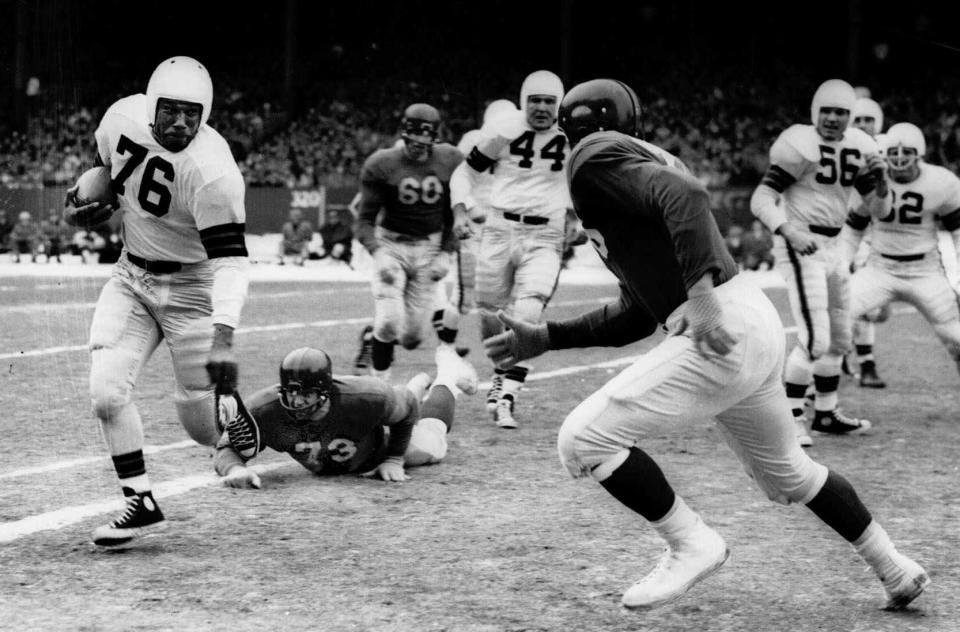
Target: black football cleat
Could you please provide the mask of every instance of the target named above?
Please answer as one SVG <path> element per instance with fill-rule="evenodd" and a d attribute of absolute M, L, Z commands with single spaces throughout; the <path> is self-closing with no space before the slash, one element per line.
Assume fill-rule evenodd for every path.
<path fill-rule="evenodd" d="M 165 526 L 165 518 L 156 503 L 150 491 L 139 493 L 128 487 L 124 487 L 123 491 L 127 503 L 124 513 L 111 523 L 96 528 L 93 533 L 93 541 L 96 545 L 108 548 L 115 548 L 125 546 L 146 532 L 160 529 Z"/>

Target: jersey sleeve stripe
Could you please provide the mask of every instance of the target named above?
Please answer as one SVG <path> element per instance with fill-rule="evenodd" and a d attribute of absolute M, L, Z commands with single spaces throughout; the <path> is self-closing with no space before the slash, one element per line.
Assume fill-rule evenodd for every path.
<path fill-rule="evenodd" d="M 845 223 L 855 230 L 864 230 L 870 224 L 870 217 L 851 212 L 848 215 Z"/>
<path fill-rule="evenodd" d="M 765 184 L 779 193 L 781 193 L 788 187 L 796 181 L 796 178 L 782 168 L 776 165 L 771 165 L 763 177 L 762 184 Z"/>
<path fill-rule="evenodd" d="M 471 151 L 466 161 L 468 165 L 476 171 L 481 173 L 489 169 L 496 161 L 485 155 L 475 146 Z"/>
<path fill-rule="evenodd" d="M 951 231 L 957 230 L 960 226 L 960 208 L 959 208 L 940 218 L 944 229 Z"/>
<path fill-rule="evenodd" d="M 200 230 L 200 238 L 209 259 L 238 256 L 243 257 L 248 256 L 244 238 L 245 223 L 223 224 Z"/>

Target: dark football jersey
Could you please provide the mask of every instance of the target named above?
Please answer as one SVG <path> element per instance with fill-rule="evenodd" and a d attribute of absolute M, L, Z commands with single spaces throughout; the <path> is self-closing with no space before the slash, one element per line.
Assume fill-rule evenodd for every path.
<path fill-rule="evenodd" d="M 285 452 L 315 474 L 335 475 L 372 469 L 391 453 L 391 445 L 398 446 L 398 441 L 390 443 L 388 425 L 395 423 L 394 440 L 405 434 L 407 443 L 418 413 L 415 398 L 404 389 L 396 389 L 378 379 L 368 377 L 334 376 L 335 389 L 328 414 L 320 421 L 302 423 L 295 421 L 281 404 L 279 384 L 260 390 L 245 400 L 246 408 L 259 425 L 262 449 L 268 447 L 279 452 Z M 225 433 L 218 445 L 216 469 L 223 476 L 234 463 L 243 461 L 231 448 Z M 402 456 L 407 444 L 403 442 L 396 456 Z"/>
<path fill-rule="evenodd" d="M 707 273 L 712 274 L 716 286 L 737 274 L 737 267 L 729 253 L 712 214 L 707 190 L 666 152 L 659 148 L 617 132 L 602 132 L 589 136 L 575 148 L 568 165 L 568 176 L 575 209 L 597 252 L 620 282 L 623 297 L 618 307 L 608 306 L 612 314 L 630 310 L 636 339 L 648 335 L 687 299 L 686 289 Z M 600 325 L 608 316 L 598 313 L 590 326 Z M 618 336 L 617 345 L 631 341 Z"/>
<path fill-rule="evenodd" d="M 396 147 L 378 150 L 367 159 L 362 170 L 363 202 L 361 208 L 360 222 L 372 227 L 378 218 L 367 215 L 383 211 L 380 223 L 384 228 L 406 235 L 422 237 L 444 230 L 445 215 L 450 214 L 450 193 L 449 184 L 451 175 L 463 159 L 462 155 L 456 147 L 446 143 L 440 143 L 433 146 L 429 159 L 424 162 L 417 162 L 408 158 L 403 147 Z"/>

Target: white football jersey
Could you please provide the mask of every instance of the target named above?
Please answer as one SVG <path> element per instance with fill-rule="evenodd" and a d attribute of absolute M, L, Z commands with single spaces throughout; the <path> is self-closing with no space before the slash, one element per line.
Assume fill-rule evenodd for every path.
<path fill-rule="evenodd" d="M 245 256 L 242 237 L 245 219 L 243 178 L 225 140 L 211 127 L 203 125 L 188 146 L 180 152 L 171 152 L 163 148 L 153 136 L 146 110 L 146 96 L 139 94 L 120 99 L 107 110 L 96 132 L 99 156 L 104 165 L 109 166 L 122 217 L 122 238 L 128 251 L 145 259 L 193 263 L 207 259 L 209 250 L 217 256 L 232 256 L 239 236 L 240 249 L 235 254 Z"/>
<path fill-rule="evenodd" d="M 875 141 L 867 134 L 856 128 L 848 128 L 840 141 L 830 141 L 823 139 L 812 125 L 794 125 L 780 134 L 770 150 L 770 163 L 790 174 L 796 180 L 782 192 L 781 201 L 789 222 L 797 224 L 839 228 L 843 226 L 854 191 L 854 180 L 864 165 L 866 154 L 879 154 L 880 150 Z"/>
<path fill-rule="evenodd" d="M 940 227 L 937 219 L 960 209 L 960 179 L 950 169 L 922 162 L 918 163 L 920 174 L 916 180 L 903 184 L 887 178 L 893 197 L 890 212 L 883 217 L 873 217 L 873 235 L 872 248 L 876 253 L 891 255 L 906 255 L 925 254 L 936 250 L 939 242 L 938 231 Z"/>
<path fill-rule="evenodd" d="M 564 166 L 569 154 L 567 138 L 556 125 L 539 132 L 528 125 L 524 112 L 518 111 L 497 118 L 481 130 L 481 137 L 475 146 L 482 154 L 497 161 L 494 170 L 490 194 L 490 205 L 498 210 L 549 217 L 563 216 L 571 204 Z"/>

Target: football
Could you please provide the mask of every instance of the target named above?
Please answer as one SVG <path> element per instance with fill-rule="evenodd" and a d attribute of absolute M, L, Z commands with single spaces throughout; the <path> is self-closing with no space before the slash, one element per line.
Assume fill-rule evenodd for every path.
<path fill-rule="evenodd" d="M 95 202 L 100 202 L 106 204 L 117 205 L 117 198 L 111 187 L 111 173 L 109 167 L 98 166 L 84 172 L 77 181 L 78 190 L 76 194 L 78 206 Z"/>

